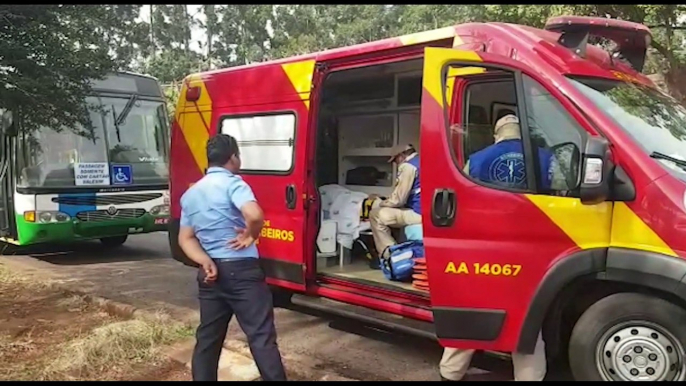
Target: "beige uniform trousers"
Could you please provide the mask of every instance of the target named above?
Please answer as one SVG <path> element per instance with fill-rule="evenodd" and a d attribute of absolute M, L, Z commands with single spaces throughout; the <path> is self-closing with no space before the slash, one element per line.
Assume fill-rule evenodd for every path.
<path fill-rule="evenodd" d="M 539 331 L 534 353 L 529 355 L 516 353 L 512 353 L 512 358 L 514 370 L 514 381 L 542 381 L 546 374 L 547 368 L 545 352 L 545 344 Z M 440 373 L 443 378 L 454 381 L 460 381 L 465 375 L 470 365 L 471 360 L 475 350 L 465 349 L 445 348 L 440 364 Z"/>
<path fill-rule="evenodd" d="M 410 209 L 404 208 L 376 207 L 370 211 L 369 219 L 374 240 L 375 246 L 380 256 L 388 246 L 397 244 L 391 234 L 391 227 L 396 228 L 404 227 L 408 225 L 421 224 L 422 220 L 422 216 Z"/>

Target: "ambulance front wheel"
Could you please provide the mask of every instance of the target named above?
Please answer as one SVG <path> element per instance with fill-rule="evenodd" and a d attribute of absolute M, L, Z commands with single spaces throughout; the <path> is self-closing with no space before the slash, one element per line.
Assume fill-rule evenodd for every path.
<path fill-rule="evenodd" d="M 122 245 L 126 242 L 128 237 L 127 235 L 122 235 L 124 236 L 109 237 L 100 239 L 100 240 L 104 247 L 109 248 L 114 248 L 118 247 Z"/>
<path fill-rule="evenodd" d="M 660 298 L 636 293 L 617 293 L 601 299 L 586 310 L 574 326 L 569 345 L 569 360 L 574 379 L 578 381 L 681 381 L 685 379 L 686 333 L 684 326 L 686 319 L 686 310 Z"/>

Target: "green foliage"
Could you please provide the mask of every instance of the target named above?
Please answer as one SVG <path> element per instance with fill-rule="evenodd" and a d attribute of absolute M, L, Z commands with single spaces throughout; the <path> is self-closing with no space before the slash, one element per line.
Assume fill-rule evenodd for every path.
<path fill-rule="evenodd" d="M 507 22 L 542 27 L 549 17 L 565 14 L 607 16 L 634 21 L 651 26 L 654 36 L 645 71 L 663 74 L 670 92 L 682 101 L 686 100 L 686 56 L 683 17 L 686 13 L 686 6 L 674 4 L 660 5 L 483 5 L 446 4 L 442 5 L 204 5 L 200 6 L 178 5 L 0 5 L 0 77 L 4 85 L 0 89 L 0 108 L 23 108 L 28 129 L 46 125 L 57 129 L 75 126 L 75 122 L 86 123 L 87 113 L 82 101 L 89 90 L 87 79 L 100 78 L 114 69 L 147 72 L 166 84 L 178 82 L 192 72 L 264 61 L 469 22 Z M 204 31 L 203 41 L 194 41 L 192 30 Z M 151 10 L 144 19 L 139 18 L 142 9 Z"/>
<path fill-rule="evenodd" d="M 25 129 L 34 129 L 40 126 L 48 126 L 58 130 L 64 127 L 73 127 L 76 121 L 88 126 L 89 121 L 84 98 L 90 89 L 89 79 L 100 79 L 117 68 L 117 64 L 110 53 L 111 46 L 107 31 L 112 24 L 112 8 L 79 5 L 0 5 L 0 98 L 0 108 L 16 110 L 23 117 Z"/>

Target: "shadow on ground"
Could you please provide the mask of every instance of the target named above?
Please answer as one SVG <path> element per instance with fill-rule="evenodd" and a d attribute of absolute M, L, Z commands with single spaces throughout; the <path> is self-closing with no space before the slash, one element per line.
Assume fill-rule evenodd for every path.
<path fill-rule="evenodd" d="M 97 241 L 86 241 L 77 243 L 70 245 L 59 245 L 51 244 L 20 247 L 13 246 L 4 248 L 2 255 L 26 255 L 51 264 L 60 265 L 80 265 L 155 260 L 169 258 L 168 251 L 161 251 L 157 248 L 149 248 L 141 247 L 140 244 L 133 247 L 125 245 L 114 248 L 105 248 Z"/>
<path fill-rule="evenodd" d="M 398 350 L 418 350 L 427 354 L 429 361 L 436 363 L 436 372 L 442 355 L 442 348 L 433 340 L 396 331 L 387 330 L 379 326 L 367 324 L 359 321 L 330 314 L 298 305 L 292 304 L 286 308 L 294 311 L 329 321 L 329 327 L 333 329 L 392 345 Z M 513 374 L 512 362 L 483 352 L 476 352 L 470 366 L 482 369 L 488 369 L 489 373 L 479 374 L 468 374 L 468 381 L 501 381 L 504 374 Z M 556 361 L 550 364 L 544 381 L 569 381 L 573 379 L 567 364 Z"/>

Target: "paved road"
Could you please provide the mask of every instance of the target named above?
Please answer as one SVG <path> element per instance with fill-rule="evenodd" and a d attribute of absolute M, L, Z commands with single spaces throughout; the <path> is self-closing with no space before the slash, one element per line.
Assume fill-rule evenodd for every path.
<path fill-rule="evenodd" d="M 316 358 L 318 362 L 344 376 L 355 379 L 370 380 L 438 380 L 437 367 L 442 350 L 437 343 L 423 339 L 380 331 L 349 320 L 334 319 L 317 313 L 306 314 L 278 308 L 276 316 L 281 352 Z M 181 307 L 196 308 L 195 270 L 184 266 L 170 258 L 166 233 L 132 236 L 123 247 L 114 251 L 104 251 L 99 243 L 85 243 L 70 250 L 31 251 L 32 255 L 7 257 L 22 265 L 43 270 L 47 269 L 64 279 L 90 282 L 100 295 L 108 298 L 133 300 L 134 304 L 154 302 L 168 303 Z M 472 364 L 476 367 L 469 372 L 474 373 L 476 380 L 511 380 L 512 369 L 510 363 L 487 356 L 477 356 Z M 243 335 L 233 320 L 229 334 L 241 340 Z"/>

